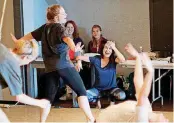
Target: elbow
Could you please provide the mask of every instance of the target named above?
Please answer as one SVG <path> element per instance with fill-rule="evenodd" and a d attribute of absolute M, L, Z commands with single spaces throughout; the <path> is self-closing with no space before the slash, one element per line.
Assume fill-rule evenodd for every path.
<path fill-rule="evenodd" d="M 119 61 L 122 63 L 126 61 L 125 58 L 123 58 Z"/>
<path fill-rule="evenodd" d="M 80 60 L 80 56 L 76 56 L 75 58 L 76 60 Z"/>

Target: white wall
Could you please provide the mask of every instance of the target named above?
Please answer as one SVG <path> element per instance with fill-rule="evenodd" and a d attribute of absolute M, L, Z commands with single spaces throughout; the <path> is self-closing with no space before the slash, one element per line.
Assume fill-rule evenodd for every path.
<path fill-rule="evenodd" d="M 86 45 L 87 44 L 91 38 L 91 27 L 95 24 L 100 24 L 103 30 L 103 35 L 108 39 L 116 41 L 118 48 L 122 51 L 125 44 L 129 42 L 132 42 L 136 47 L 143 46 L 144 50 L 149 50 L 150 48 L 150 36 L 149 15 L 149 0 L 60 0 L 60 3 L 65 9 L 68 14 L 68 19 L 70 19 L 74 20 L 77 24 L 80 30 L 80 35 L 84 40 Z"/>
<path fill-rule="evenodd" d="M 116 41 L 116 45 L 121 52 L 126 56 L 127 59 L 128 55 L 124 52 L 124 46 L 129 42 L 130 42 L 137 48 L 141 47 L 142 45 L 144 51 L 149 51 L 150 49 L 150 31 L 149 10 L 149 0 L 58 0 L 61 2 L 59 2 L 65 9 L 68 15 L 68 19 L 70 19 L 74 20 L 77 24 L 78 25 L 81 38 L 83 39 L 87 47 L 88 42 L 91 40 L 91 27 L 95 24 L 99 24 L 102 28 L 103 32 L 103 36 L 108 39 Z M 131 69 L 126 69 L 120 68 L 118 67 L 117 71 L 121 74 L 127 75 L 133 70 Z"/>
<path fill-rule="evenodd" d="M 48 3 L 44 0 L 23 0 L 23 7 L 24 23 L 24 34 L 26 34 L 37 28 L 46 22 L 46 8 L 48 7 Z"/>
<path fill-rule="evenodd" d="M 5 46 L 9 47 L 13 47 L 14 44 L 12 40 L 11 41 L 10 33 L 14 33 L 14 21 L 13 6 L 13 0 L 7 0 L 6 9 L 4 17 L 4 21 L 2 29 L 2 42 Z M 0 0 L 0 18 L 2 17 L 1 14 L 2 16 L 2 12 L 4 1 L 5 0 Z"/>

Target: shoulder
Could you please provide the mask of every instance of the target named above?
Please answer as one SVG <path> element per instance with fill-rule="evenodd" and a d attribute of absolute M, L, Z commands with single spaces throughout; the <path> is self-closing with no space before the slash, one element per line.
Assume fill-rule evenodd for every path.
<path fill-rule="evenodd" d="M 93 44 L 92 40 L 90 41 L 89 41 L 88 45 L 92 45 Z"/>
<path fill-rule="evenodd" d="M 45 28 L 46 24 L 44 24 L 42 25 L 37 29 L 43 30 Z"/>

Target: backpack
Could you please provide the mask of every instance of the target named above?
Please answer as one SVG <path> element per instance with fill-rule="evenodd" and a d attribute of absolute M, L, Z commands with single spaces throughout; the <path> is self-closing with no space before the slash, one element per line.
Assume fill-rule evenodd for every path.
<path fill-rule="evenodd" d="M 133 71 L 132 73 L 130 73 L 128 77 L 126 77 L 122 75 L 118 76 L 117 79 L 117 84 L 119 88 L 123 90 L 126 94 L 126 97 L 129 98 L 135 98 L 135 89 L 133 79 L 134 75 Z"/>
<path fill-rule="evenodd" d="M 133 79 L 134 77 L 134 72 L 130 73 L 128 77 L 128 81 L 129 85 L 126 91 L 126 96 L 127 94 L 128 98 L 135 98 L 135 88 Z"/>

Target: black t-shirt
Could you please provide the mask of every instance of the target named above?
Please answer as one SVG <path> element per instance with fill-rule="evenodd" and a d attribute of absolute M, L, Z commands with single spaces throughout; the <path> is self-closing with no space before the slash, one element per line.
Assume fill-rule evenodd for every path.
<path fill-rule="evenodd" d="M 45 65 L 46 71 L 49 72 L 54 71 L 59 68 L 58 67 L 57 64 L 59 63 L 60 55 L 59 53 L 54 53 L 50 47 L 50 44 L 48 44 L 48 40 L 47 40 L 49 37 L 49 42 L 51 42 L 51 44 L 55 46 L 55 47 L 61 43 L 64 43 L 65 44 L 62 39 L 64 36 L 64 28 L 61 24 L 57 23 L 55 23 L 56 27 L 56 31 L 55 29 L 54 32 L 51 32 L 51 37 L 50 39 L 48 33 L 47 35 L 48 29 L 51 28 L 49 27 L 54 25 L 52 24 L 45 24 L 38 28 L 32 32 L 31 33 L 31 34 L 35 40 L 43 42 L 42 43 L 42 52 Z M 50 41 L 50 40 L 53 36 L 56 40 Z"/>

